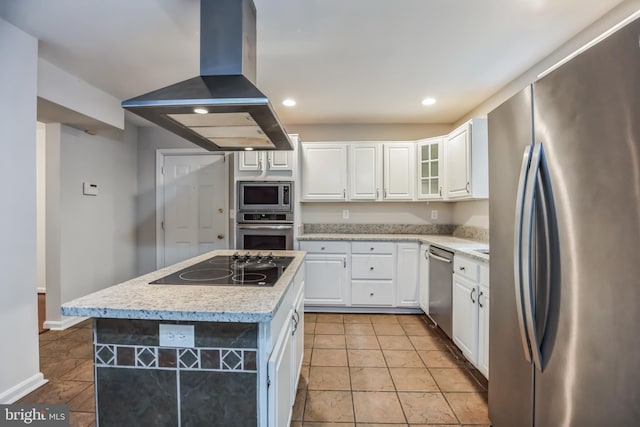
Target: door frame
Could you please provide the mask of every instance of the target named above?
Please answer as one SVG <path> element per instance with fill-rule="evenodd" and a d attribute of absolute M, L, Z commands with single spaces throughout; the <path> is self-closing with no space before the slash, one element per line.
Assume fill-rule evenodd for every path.
<path fill-rule="evenodd" d="M 224 164 L 228 165 L 227 161 L 229 153 L 225 152 L 213 152 L 200 148 L 179 148 L 175 149 L 156 149 L 156 178 L 155 182 L 156 196 L 156 269 L 159 269 L 161 265 L 164 265 L 164 232 L 163 228 L 164 216 L 164 176 L 162 170 L 167 156 L 215 155 L 222 156 Z M 225 169 L 225 180 L 224 184 L 225 192 L 224 208 L 229 216 L 229 170 L 227 166 Z M 229 220 L 225 221 L 225 234 L 229 243 Z"/>

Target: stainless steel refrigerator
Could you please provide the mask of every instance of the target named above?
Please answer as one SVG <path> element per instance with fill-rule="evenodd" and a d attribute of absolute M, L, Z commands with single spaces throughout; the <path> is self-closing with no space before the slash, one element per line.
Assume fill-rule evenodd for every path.
<path fill-rule="evenodd" d="M 489 114 L 489 134 L 491 278 L 489 412 L 493 427 L 537 427 L 640 426 L 640 21 L 634 21 L 537 81 Z"/>

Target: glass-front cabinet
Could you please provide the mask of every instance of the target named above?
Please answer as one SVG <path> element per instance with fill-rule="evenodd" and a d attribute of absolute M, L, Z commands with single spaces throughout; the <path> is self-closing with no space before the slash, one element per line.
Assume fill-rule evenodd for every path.
<path fill-rule="evenodd" d="M 419 177 L 418 194 L 418 199 L 443 199 L 445 195 L 442 171 L 443 167 L 443 148 L 444 138 L 440 137 L 436 137 L 418 141 L 418 148 L 417 165 Z"/>

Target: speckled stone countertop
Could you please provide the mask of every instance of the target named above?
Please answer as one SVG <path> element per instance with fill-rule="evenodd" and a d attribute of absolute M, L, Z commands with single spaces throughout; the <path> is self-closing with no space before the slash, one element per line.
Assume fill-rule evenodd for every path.
<path fill-rule="evenodd" d="M 188 285 L 149 285 L 150 282 L 216 255 L 231 255 L 236 251 L 230 250 L 217 250 L 193 258 L 73 300 L 62 305 L 62 314 L 68 316 L 138 319 L 257 323 L 271 320 L 273 315 L 303 262 L 305 253 L 298 251 L 272 251 L 275 256 L 294 256 L 294 259 L 273 287 L 208 286 Z"/>
<path fill-rule="evenodd" d="M 436 245 L 436 246 L 488 263 L 490 255 L 474 251 L 476 250 L 489 250 L 489 243 L 482 242 L 445 235 L 428 235 L 406 234 L 359 234 L 337 233 L 306 233 L 298 236 L 299 241 L 367 241 L 409 241 Z"/>

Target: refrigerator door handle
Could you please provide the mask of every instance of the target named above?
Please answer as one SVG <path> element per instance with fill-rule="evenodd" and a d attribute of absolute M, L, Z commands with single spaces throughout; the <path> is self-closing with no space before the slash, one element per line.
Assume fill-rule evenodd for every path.
<path fill-rule="evenodd" d="M 533 362 L 537 369 L 542 371 L 542 359 L 535 318 L 535 289 L 533 276 L 532 272 L 533 268 L 533 257 L 532 248 L 535 214 L 536 191 L 538 187 L 540 171 L 541 160 L 544 156 L 544 151 L 542 143 L 536 143 L 534 149 L 532 156 L 526 185 L 523 212 L 523 238 L 521 242 L 522 266 L 522 276 L 525 287 L 523 292 L 525 313 L 525 317 Z"/>
<path fill-rule="evenodd" d="M 516 199 L 514 239 L 514 279 L 516 302 L 517 315 L 524 355 L 527 362 L 531 363 L 531 354 L 525 322 L 523 301 L 522 258 L 523 213 L 525 189 L 531 157 L 534 145 L 532 144 L 524 149 Z"/>

